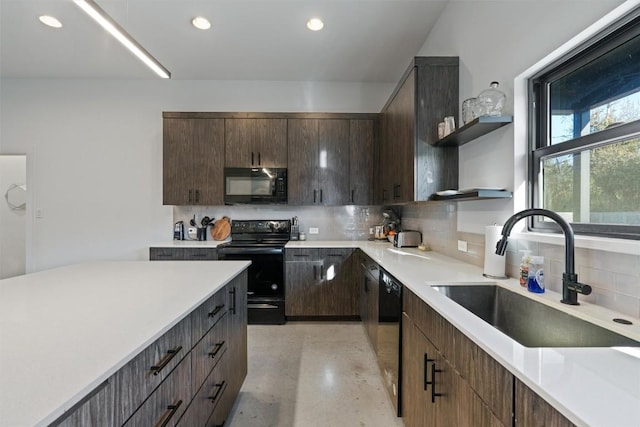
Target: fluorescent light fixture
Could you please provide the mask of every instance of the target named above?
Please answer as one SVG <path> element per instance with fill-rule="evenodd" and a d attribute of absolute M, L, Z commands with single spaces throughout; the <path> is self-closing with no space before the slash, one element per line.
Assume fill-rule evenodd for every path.
<path fill-rule="evenodd" d="M 201 30 L 206 30 L 210 28 L 211 27 L 211 23 L 205 17 L 197 16 L 199 17 L 195 17 L 192 21 L 192 25 L 197 28 Z"/>
<path fill-rule="evenodd" d="M 170 78 L 171 74 L 165 67 L 150 54 L 121 27 L 102 9 L 92 0 L 74 0 L 74 2 L 90 16 L 101 26 L 129 50 L 158 75 L 163 78 Z"/>
<path fill-rule="evenodd" d="M 39 20 L 44 24 L 50 27 L 56 28 L 60 28 L 62 27 L 62 23 L 56 18 L 52 16 L 44 15 L 43 15 L 39 17 Z"/>
<path fill-rule="evenodd" d="M 317 31 L 321 30 L 324 26 L 324 24 L 322 20 L 318 18 L 312 18 L 307 21 L 307 28 L 313 31 Z"/>

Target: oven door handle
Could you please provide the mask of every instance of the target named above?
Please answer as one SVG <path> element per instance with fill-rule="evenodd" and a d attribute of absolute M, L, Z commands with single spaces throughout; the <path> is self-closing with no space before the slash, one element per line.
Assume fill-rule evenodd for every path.
<path fill-rule="evenodd" d="M 249 255 L 258 254 L 256 255 L 265 254 L 284 254 L 284 247 L 223 247 L 218 249 L 218 254 L 223 256 L 226 255 Z"/>
<path fill-rule="evenodd" d="M 260 309 L 276 309 L 280 308 L 277 305 L 264 303 L 249 303 L 248 305 L 247 303 L 247 308 Z"/>

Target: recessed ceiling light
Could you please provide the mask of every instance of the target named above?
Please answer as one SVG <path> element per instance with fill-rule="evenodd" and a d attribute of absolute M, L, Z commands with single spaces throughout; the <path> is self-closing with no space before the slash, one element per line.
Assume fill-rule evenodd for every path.
<path fill-rule="evenodd" d="M 60 28 L 62 27 L 62 23 L 56 18 L 55 17 L 46 15 L 39 16 L 39 20 L 44 24 L 51 27 L 56 28 Z"/>
<path fill-rule="evenodd" d="M 198 16 L 199 17 L 195 17 L 192 21 L 193 26 L 197 28 L 202 30 L 206 30 L 210 28 L 211 24 L 206 18 Z"/>
<path fill-rule="evenodd" d="M 318 18 L 312 18 L 307 21 L 307 28 L 313 31 L 317 31 L 321 30 L 324 26 L 324 24 L 322 20 Z"/>

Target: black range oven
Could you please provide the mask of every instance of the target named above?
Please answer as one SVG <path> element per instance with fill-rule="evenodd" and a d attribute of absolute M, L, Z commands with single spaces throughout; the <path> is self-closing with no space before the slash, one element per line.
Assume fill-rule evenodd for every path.
<path fill-rule="evenodd" d="M 250 260 L 251 264 L 248 271 L 248 324 L 285 324 L 284 259 L 284 247 L 289 240 L 291 227 L 290 220 L 258 220 L 240 221 L 232 221 L 231 242 L 218 247 L 218 259 L 223 260 Z"/>

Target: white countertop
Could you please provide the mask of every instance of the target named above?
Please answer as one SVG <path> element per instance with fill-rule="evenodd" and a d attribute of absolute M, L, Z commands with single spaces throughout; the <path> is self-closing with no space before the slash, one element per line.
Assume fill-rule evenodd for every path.
<path fill-rule="evenodd" d="M 421 298 L 529 387 L 540 395 L 570 420 L 580 426 L 591 426 L 616 427 L 640 425 L 640 348 L 527 348 L 503 334 L 431 287 L 438 284 L 457 282 L 483 283 L 492 282 L 543 303 L 640 341 L 640 321 L 583 301 L 580 306 L 570 306 L 560 303 L 561 294 L 549 291 L 543 294 L 533 294 L 520 287 L 515 279 L 493 281 L 483 277 L 481 268 L 432 252 L 426 252 L 415 249 L 398 249 L 387 243 L 363 241 L 300 241 L 287 244 L 286 248 L 357 247 L 361 249 Z M 634 326 L 620 325 L 611 321 L 613 317 L 622 317 L 634 321 Z"/>
<path fill-rule="evenodd" d="M 20 427 L 49 424 L 205 301 L 251 263 L 245 261 L 205 262 L 126 261 L 122 262 L 98 262 L 74 265 L 26 275 L 0 281 L 0 426 Z"/>

